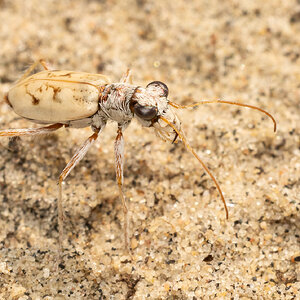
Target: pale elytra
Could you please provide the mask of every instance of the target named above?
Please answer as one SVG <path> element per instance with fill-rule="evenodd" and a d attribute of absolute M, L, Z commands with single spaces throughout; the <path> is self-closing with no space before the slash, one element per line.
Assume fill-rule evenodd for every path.
<path fill-rule="evenodd" d="M 108 121 L 115 121 L 118 125 L 117 135 L 115 141 L 115 161 L 116 177 L 124 212 L 124 224 L 125 244 L 128 249 L 128 211 L 122 188 L 123 180 L 124 145 L 123 132 L 135 117 L 143 127 L 153 127 L 157 135 L 162 139 L 174 143 L 178 137 L 200 163 L 214 182 L 217 188 L 224 205 L 226 215 L 228 219 L 228 210 L 220 187 L 215 178 L 187 141 L 179 120 L 173 109 L 191 108 L 206 103 L 223 103 L 247 107 L 261 111 L 273 120 L 275 132 L 276 130 L 276 121 L 269 113 L 257 107 L 230 101 L 216 100 L 206 100 L 193 104 L 184 106 L 174 103 L 167 99 L 168 95 L 168 88 L 164 83 L 157 81 L 149 83 L 145 88 L 133 85 L 129 71 L 124 75 L 119 83 L 112 83 L 103 75 L 71 71 L 49 70 L 46 64 L 42 59 L 33 64 L 9 91 L 5 97 L 6 101 L 18 115 L 33 122 L 48 125 L 40 128 L 22 129 L 8 129 L 0 131 L 0 136 L 25 136 L 46 134 L 54 131 L 64 126 L 69 127 L 80 128 L 91 126 L 93 133 L 76 152 L 62 172 L 58 181 L 59 190 L 58 202 L 59 243 L 61 252 L 63 239 L 63 224 L 64 214 L 62 204 L 62 183 L 70 172 L 85 155 L 105 126 Z M 30 75 L 40 63 L 44 71 Z"/>

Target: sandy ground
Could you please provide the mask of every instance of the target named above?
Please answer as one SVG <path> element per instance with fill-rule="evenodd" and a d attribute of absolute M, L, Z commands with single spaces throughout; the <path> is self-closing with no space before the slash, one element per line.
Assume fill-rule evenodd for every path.
<path fill-rule="evenodd" d="M 208 104 L 191 111 L 177 111 L 192 145 L 219 181 L 229 207 L 229 220 L 225 220 L 224 208 L 213 182 L 181 143 L 172 145 L 159 140 L 149 129 L 142 128 L 134 121 L 126 131 L 125 192 L 131 212 L 131 257 L 124 250 L 122 222 L 123 214 L 115 180 L 113 144 L 116 133 L 116 124 L 110 124 L 102 134 L 99 140 L 68 178 L 64 187 L 64 206 L 66 213 L 63 263 L 56 270 L 58 241 L 57 218 L 57 178 L 76 149 L 90 133 L 91 129 L 62 129 L 54 134 L 39 138 L 1 139 L 0 180 L 0 299 L 251 299 L 296 299 L 300 289 L 300 232 L 299 228 L 300 126 L 300 6 L 297 0 L 175 1 L 99 1 L 1 0 L 0 5 L 0 90 L 1 98 L 34 60 L 44 58 L 56 69 L 76 70 L 106 74 L 116 83 L 129 66 L 133 71 L 135 84 L 143 86 L 154 80 L 164 81 L 169 87 L 171 100 L 183 104 L 208 99 L 234 100 L 258 106 L 273 114 L 278 123 L 278 131 L 274 134 L 271 120 L 259 112 L 228 105 Z M 19 117 L 3 102 L 0 106 L 0 128 L 22 128 L 37 126 Z"/>

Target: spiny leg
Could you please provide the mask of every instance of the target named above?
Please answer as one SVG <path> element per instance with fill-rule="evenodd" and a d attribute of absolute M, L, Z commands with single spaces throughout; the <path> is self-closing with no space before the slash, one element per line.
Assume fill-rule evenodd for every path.
<path fill-rule="evenodd" d="M 58 214 L 59 236 L 59 253 L 60 259 L 62 254 L 63 238 L 63 225 L 64 215 L 62 203 L 62 184 L 63 182 L 71 171 L 80 161 L 85 155 L 89 149 L 93 144 L 97 138 L 98 136 L 99 130 L 97 130 L 94 134 L 90 136 L 76 152 L 71 159 L 62 172 L 59 177 L 58 186 L 59 186 L 58 205 Z"/>
<path fill-rule="evenodd" d="M 133 83 L 132 80 L 132 74 L 130 69 L 127 69 L 126 73 L 124 73 L 120 81 L 122 83 L 127 83 L 131 84 Z"/>
<path fill-rule="evenodd" d="M 18 136 L 30 136 L 46 134 L 55 131 L 63 126 L 63 124 L 58 123 L 47 126 L 38 128 L 34 128 L 16 129 L 9 129 L 1 130 L 0 133 L 0 137 L 3 136 L 11 137 Z"/>
<path fill-rule="evenodd" d="M 126 203 L 125 197 L 122 189 L 123 181 L 123 175 L 124 153 L 124 140 L 122 132 L 122 128 L 119 126 L 118 128 L 117 135 L 114 146 L 115 154 L 115 161 L 116 177 L 118 185 L 119 190 L 119 194 L 122 201 L 124 216 L 124 229 L 125 247 L 127 251 L 129 251 L 129 247 L 128 230 L 129 226 L 128 213 L 128 209 Z"/>
<path fill-rule="evenodd" d="M 46 70 L 50 69 L 48 68 L 46 63 L 44 59 L 40 59 L 36 61 L 28 68 L 24 74 L 17 82 L 20 82 L 29 76 L 38 65 L 41 64 L 45 70 Z"/>

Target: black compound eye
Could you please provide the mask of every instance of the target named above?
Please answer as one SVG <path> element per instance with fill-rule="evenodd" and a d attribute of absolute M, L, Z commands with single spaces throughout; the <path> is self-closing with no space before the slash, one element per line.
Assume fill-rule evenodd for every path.
<path fill-rule="evenodd" d="M 143 106 L 137 103 L 136 103 L 133 108 L 134 108 L 134 113 L 139 117 L 142 119 L 149 121 L 156 117 L 157 115 L 157 108 L 153 106 Z"/>
<path fill-rule="evenodd" d="M 167 85 L 162 82 L 158 81 L 154 81 L 150 83 L 146 86 L 146 88 L 150 87 L 154 87 L 160 90 L 160 96 L 167 97 L 169 92 Z"/>

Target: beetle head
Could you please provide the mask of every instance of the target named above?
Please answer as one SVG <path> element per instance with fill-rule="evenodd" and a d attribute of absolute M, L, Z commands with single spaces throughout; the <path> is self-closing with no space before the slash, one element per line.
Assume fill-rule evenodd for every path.
<path fill-rule="evenodd" d="M 181 125 L 179 120 L 169 104 L 168 98 L 168 87 L 163 83 L 159 81 L 155 81 L 150 83 L 144 88 L 137 88 L 131 100 L 131 110 L 134 115 L 143 127 L 154 127 L 156 135 L 162 139 L 168 141 L 175 142 L 178 135 L 174 129 L 167 123 L 163 121 L 160 117 L 162 117 L 175 126 L 175 128 L 180 132 Z"/>

